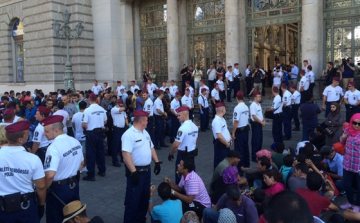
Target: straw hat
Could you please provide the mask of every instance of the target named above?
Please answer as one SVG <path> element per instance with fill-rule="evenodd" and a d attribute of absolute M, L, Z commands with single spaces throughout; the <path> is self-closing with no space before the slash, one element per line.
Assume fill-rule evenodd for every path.
<path fill-rule="evenodd" d="M 63 210 L 64 219 L 63 222 L 64 223 L 76 216 L 86 209 L 86 204 L 82 205 L 80 201 L 78 200 L 71 202 L 64 207 Z"/>

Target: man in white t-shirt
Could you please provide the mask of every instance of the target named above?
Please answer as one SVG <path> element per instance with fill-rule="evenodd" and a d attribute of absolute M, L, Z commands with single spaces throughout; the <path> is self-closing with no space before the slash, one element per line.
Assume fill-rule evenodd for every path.
<path fill-rule="evenodd" d="M 226 79 L 227 89 L 227 102 L 231 102 L 231 92 L 233 88 L 233 81 L 234 77 L 233 70 L 232 66 L 228 66 L 227 68 L 228 70 L 225 75 Z"/>
<path fill-rule="evenodd" d="M 275 69 L 275 71 L 273 71 L 273 82 L 272 89 L 276 86 L 279 90 L 280 88 L 280 86 L 282 81 L 283 73 L 280 69 L 280 66 L 277 66 Z"/>
<path fill-rule="evenodd" d="M 210 89 L 211 92 L 213 88 L 215 83 L 216 75 L 216 69 L 215 69 L 213 64 L 211 64 L 209 69 L 207 70 L 208 80 L 208 85 Z"/>
<path fill-rule="evenodd" d="M 84 101 L 81 101 L 79 104 L 79 109 L 80 111 L 75 114 L 74 115 L 71 121 L 72 121 L 72 125 L 75 131 L 75 139 L 77 139 L 80 143 L 82 147 L 82 152 L 84 156 L 84 163 L 82 171 L 87 171 L 86 164 L 86 137 L 84 134 L 84 130 L 82 127 L 82 122 L 84 119 L 86 114 L 84 114 L 84 110 L 86 109 L 87 105 L 88 104 Z"/>
<path fill-rule="evenodd" d="M 133 94 L 135 93 L 135 89 L 140 90 L 139 86 L 135 84 L 135 80 L 133 80 L 131 81 L 131 85 L 130 89 Z"/>
<path fill-rule="evenodd" d="M 63 132 L 66 134 L 67 134 L 67 127 L 66 127 L 68 123 L 70 123 L 69 113 L 67 111 L 63 110 L 64 108 L 64 102 L 59 102 L 57 106 L 57 110 L 58 109 L 53 115 L 60 115 L 64 117 L 63 121 L 62 122 L 64 126 Z"/>
<path fill-rule="evenodd" d="M 215 82 L 218 84 L 218 88 L 220 100 L 222 102 L 224 102 L 226 96 L 225 93 L 225 85 L 223 79 L 224 78 L 222 74 L 219 74 L 218 76 L 218 80 Z"/>
<path fill-rule="evenodd" d="M 181 102 L 182 106 L 185 106 L 189 108 L 189 116 L 190 120 L 193 120 L 193 113 L 192 111 L 194 107 L 193 99 L 190 96 L 190 89 L 188 88 L 185 89 L 185 93 L 184 95 L 181 99 Z"/>
<path fill-rule="evenodd" d="M 311 65 L 308 65 L 307 68 L 307 79 L 308 79 L 310 84 L 309 86 L 309 90 L 311 93 L 312 95 L 313 91 L 313 90 L 315 86 L 315 75 L 313 71 L 312 71 L 313 69 Z"/>
<path fill-rule="evenodd" d="M 96 95 L 98 95 L 100 91 L 102 91 L 103 90 L 101 86 L 97 84 L 99 83 L 98 82 L 96 79 L 94 82 L 94 85 L 91 90 L 92 90 L 92 92 Z"/>

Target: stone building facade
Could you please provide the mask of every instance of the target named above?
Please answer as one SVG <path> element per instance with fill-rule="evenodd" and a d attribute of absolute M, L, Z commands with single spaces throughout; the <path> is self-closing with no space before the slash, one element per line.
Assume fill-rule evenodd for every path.
<path fill-rule="evenodd" d="M 13 89 L 17 91 L 39 88 L 48 91 L 63 87 L 63 81 L 66 58 L 66 44 L 64 39 L 57 39 L 51 26 L 54 19 L 62 22 L 61 13 L 66 9 L 72 13 L 70 26 L 74 29 L 77 22 L 83 22 L 84 30 L 79 40 L 71 40 L 70 56 L 73 67 L 76 89 L 89 89 L 96 78 L 100 83 L 107 81 L 113 87 L 118 79 L 127 85 L 135 78 L 140 86 L 142 71 L 148 71 L 152 67 L 157 75 L 157 82 L 181 79 L 179 73 L 183 64 L 199 65 L 204 72 L 211 63 L 221 61 L 227 65 L 239 62 L 241 72 L 244 72 L 247 63 L 253 64 L 257 62 L 266 69 L 271 69 L 277 60 L 287 64 L 292 60 L 301 68 L 301 61 L 307 59 L 313 66 L 318 80 L 328 61 L 334 61 L 336 65 L 341 65 L 341 58 L 353 57 L 355 61 L 360 61 L 360 0 L 178 0 L 0 0 L 0 83 L 1 91 Z"/>

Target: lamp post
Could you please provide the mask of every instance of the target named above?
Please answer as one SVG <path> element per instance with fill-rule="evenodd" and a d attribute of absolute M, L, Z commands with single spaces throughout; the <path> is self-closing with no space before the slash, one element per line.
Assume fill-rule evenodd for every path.
<path fill-rule="evenodd" d="M 65 37 L 66 41 L 67 49 L 67 60 L 65 66 L 65 74 L 64 81 L 65 89 L 67 90 L 69 89 L 74 90 L 74 80 L 72 68 L 72 63 L 70 62 L 69 47 L 69 40 L 70 38 L 74 38 L 78 39 L 81 35 L 82 32 L 84 28 L 80 21 L 76 26 L 76 37 L 72 35 L 71 34 L 71 30 L 69 25 L 69 21 L 72 14 L 67 11 L 69 10 L 64 10 L 66 11 L 62 13 L 63 21 L 64 19 L 64 24 L 63 26 L 56 20 L 52 23 L 52 27 L 55 32 L 57 38 Z"/>

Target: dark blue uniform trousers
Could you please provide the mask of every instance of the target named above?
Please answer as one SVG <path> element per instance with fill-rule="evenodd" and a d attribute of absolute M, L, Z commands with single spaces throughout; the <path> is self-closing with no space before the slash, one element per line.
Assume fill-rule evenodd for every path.
<path fill-rule="evenodd" d="M 233 86 L 234 94 L 233 98 L 237 98 L 236 97 L 237 92 L 240 90 L 240 79 L 238 78 L 234 78 Z"/>
<path fill-rule="evenodd" d="M 153 142 L 155 141 L 154 136 L 154 117 L 152 116 L 148 118 L 148 123 L 146 129 L 146 130 L 149 134 L 152 141 Z"/>
<path fill-rule="evenodd" d="M 233 88 L 233 82 L 231 81 L 229 81 L 229 85 L 227 87 L 227 100 L 228 102 L 231 101 L 231 92 Z"/>
<path fill-rule="evenodd" d="M 49 223 L 62 223 L 63 219 L 63 212 L 62 210 L 64 206 L 63 205 L 52 193 L 48 193 L 47 197 L 46 198 L 46 222 Z M 79 184 L 77 180 L 74 180 L 75 186 L 73 189 L 70 189 L 69 185 L 65 184 L 57 186 L 52 186 L 51 185 L 50 190 L 54 193 L 66 204 L 76 200 L 80 200 L 79 191 Z"/>
<path fill-rule="evenodd" d="M 38 210 L 37 203 L 36 205 L 33 198 L 29 199 L 30 205 L 28 209 L 19 211 L 19 212 L 10 213 L 6 213 L 0 210 L 0 222 L 3 223 L 39 223 Z M 23 205 L 26 206 L 26 204 Z"/>
<path fill-rule="evenodd" d="M 295 127 L 298 128 L 300 127 L 300 125 L 298 113 L 299 107 L 301 105 L 297 104 L 294 104 L 293 106 L 292 104 L 291 115 L 290 123 L 292 119 L 294 119 Z"/>
<path fill-rule="evenodd" d="M 252 136 L 251 143 L 252 151 L 251 156 L 252 160 L 256 160 L 257 156 L 256 157 L 256 152 L 260 151 L 262 148 L 263 138 L 263 134 L 262 125 L 258 124 L 252 124 Z"/>
<path fill-rule="evenodd" d="M 227 153 L 229 152 L 230 148 L 225 147 L 222 143 L 218 143 L 218 140 L 216 140 L 214 144 L 214 164 L 213 169 L 215 169 L 219 163 L 227 157 Z"/>
<path fill-rule="evenodd" d="M 170 143 L 173 143 L 175 140 L 176 135 L 179 127 L 180 127 L 180 125 L 179 121 L 176 116 L 172 115 L 171 116 L 171 123 L 170 138 Z"/>
<path fill-rule="evenodd" d="M 252 82 L 251 77 L 248 77 L 244 80 L 246 80 L 246 93 L 247 95 L 250 94 L 251 91 L 253 87 L 252 86 Z"/>
<path fill-rule="evenodd" d="M 283 108 L 283 121 L 284 129 L 284 133 L 287 138 L 291 138 L 292 137 L 292 133 L 291 116 L 292 111 L 291 107 L 287 107 Z"/>
<path fill-rule="evenodd" d="M 274 142 L 281 142 L 283 141 L 282 128 L 283 120 L 283 116 L 281 113 L 280 117 L 278 114 L 274 114 L 274 116 L 272 128 L 272 134 Z"/>
<path fill-rule="evenodd" d="M 179 153 L 178 151 L 175 164 L 175 180 L 176 184 L 180 184 L 179 183 L 181 179 L 181 174 L 178 174 L 177 171 L 177 167 L 180 162 L 183 158 L 186 158 L 180 154 Z M 192 159 L 194 164 L 194 172 L 195 170 L 195 157 L 187 157 L 188 159 Z"/>
<path fill-rule="evenodd" d="M 163 116 L 159 116 L 155 115 L 155 130 L 156 134 L 154 134 L 154 146 L 157 147 L 163 144 L 164 144 L 164 121 Z"/>
<path fill-rule="evenodd" d="M 225 91 L 220 91 L 219 89 L 219 93 L 220 101 L 223 102 L 224 102 L 225 96 L 226 98 Z"/>
<path fill-rule="evenodd" d="M 207 129 L 209 125 L 209 108 L 204 108 L 202 109 L 203 113 L 204 114 L 200 114 L 200 122 L 201 130 L 203 131 Z"/>
<path fill-rule="evenodd" d="M 122 147 L 121 138 L 125 131 L 125 128 L 115 128 L 114 126 L 112 133 L 113 138 L 112 145 L 112 163 L 115 164 L 119 163 L 117 156 L 118 152 L 120 152 L 121 161 L 122 159 L 123 161 L 122 152 Z"/>
<path fill-rule="evenodd" d="M 250 166 L 249 153 L 248 139 L 249 137 L 249 131 L 244 131 L 242 132 L 236 132 L 235 134 L 236 138 L 235 140 L 234 149 L 240 153 L 241 157 L 241 159 L 237 166 L 240 171 L 241 166 L 245 167 L 249 167 Z"/>
<path fill-rule="evenodd" d="M 127 183 L 125 199 L 124 203 L 125 207 L 124 216 L 124 223 L 146 223 L 146 217 L 148 209 L 150 191 L 149 189 L 151 185 L 151 168 L 146 172 L 140 173 L 140 180 L 138 185 L 133 185 L 130 177 L 127 177 Z"/>
<path fill-rule="evenodd" d="M 87 132 L 86 143 L 86 149 L 87 167 L 88 171 L 86 175 L 92 178 L 95 177 L 95 161 L 97 165 L 100 173 L 104 173 L 106 172 L 105 159 L 105 154 L 103 142 L 103 137 L 102 133 Z"/>

